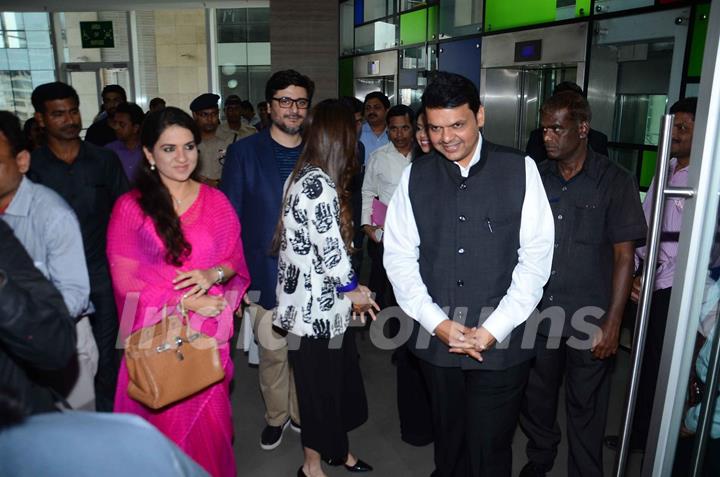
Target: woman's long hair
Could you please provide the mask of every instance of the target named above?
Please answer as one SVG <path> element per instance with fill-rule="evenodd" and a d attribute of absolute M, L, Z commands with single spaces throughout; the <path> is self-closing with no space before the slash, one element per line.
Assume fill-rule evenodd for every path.
<path fill-rule="evenodd" d="M 148 158 L 145 155 L 136 178 L 136 187 L 140 193 L 138 202 L 143 212 L 153 221 L 156 231 L 166 247 L 165 260 L 168 264 L 180 266 L 190 254 L 192 248 L 182 232 L 180 219 L 174 209 L 172 198 L 169 191 L 162 181 L 158 170 L 151 170 Z M 200 143 L 200 133 L 194 121 L 187 113 L 176 107 L 169 107 L 148 114 L 143 122 L 140 139 L 142 146 L 151 152 L 162 134 L 169 126 L 179 126 L 192 132 L 196 145 Z M 197 180 L 195 170 L 190 177 Z"/>
<path fill-rule="evenodd" d="M 293 183 L 300 172 L 308 165 L 317 167 L 323 170 L 335 184 L 340 206 L 340 230 L 343 241 L 348 251 L 352 252 L 353 229 L 350 184 L 353 176 L 357 171 L 356 150 L 357 138 L 353 111 L 338 99 L 327 99 L 317 104 L 310 113 L 303 128 L 304 148 L 290 176 L 289 184 Z M 272 243 L 272 251 L 277 252 L 280 247 L 283 225 L 282 210 Z M 284 204 L 287 198 L 287 191 L 282 203 Z"/>

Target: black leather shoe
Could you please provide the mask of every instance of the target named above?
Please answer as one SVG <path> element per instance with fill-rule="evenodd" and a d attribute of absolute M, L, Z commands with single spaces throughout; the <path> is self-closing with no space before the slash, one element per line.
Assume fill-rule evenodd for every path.
<path fill-rule="evenodd" d="M 604 446 L 611 450 L 617 451 L 619 446 L 619 436 L 615 435 L 609 435 L 611 436 L 606 436 L 603 440 Z M 630 449 L 631 453 L 640 453 L 644 452 L 644 447 L 635 442 L 634 443 L 632 438 L 630 444 Z"/>
<path fill-rule="evenodd" d="M 344 466 L 347 471 L 356 473 L 363 472 L 368 472 L 373 470 L 373 467 L 368 464 L 360 459 L 357 459 L 356 463 L 352 466 L 345 464 Z"/>
<path fill-rule="evenodd" d="M 520 472 L 519 477 L 546 477 L 547 470 L 543 467 L 531 461 L 524 466 Z"/>

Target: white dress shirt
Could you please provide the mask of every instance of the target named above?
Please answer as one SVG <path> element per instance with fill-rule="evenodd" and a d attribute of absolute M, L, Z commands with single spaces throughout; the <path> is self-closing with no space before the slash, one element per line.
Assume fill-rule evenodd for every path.
<path fill-rule="evenodd" d="M 512 330 L 527 320 L 541 299 L 544 286 L 550 275 L 554 245 L 554 226 L 553 217 L 539 173 L 533 159 L 525 156 L 526 181 L 519 236 L 518 262 L 513 271 L 511 284 L 499 304 L 482 325 L 499 343 L 508 337 Z M 408 191 L 409 180 L 412 165 L 404 170 L 398 187 L 390 202 L 385 224 L 384 243 L 384 265 L 395 292 L 395 296 L 401 308 L 431 334 L 440 323 L 450 318 L 431 297 L 421 277 L 418 263 L 420 239 Z M 479 161 L 482 144 L 481 135 L 468 168 L 460 166 L 462 176 L 467 177 L 471 167 Z"/>
<path fill-rule="evenodd" d="M 391 142 L 374 151 L 370 156 L 367 163 L 362 188 L 362 202 L 361 225 L 372 224 L 371 218 L 373 198 L 377 197 L 383 204 L 388 205 L 396 189 L 404 170 L 412 160 L 412 151 L 406 155 L 401 154 Z"/>

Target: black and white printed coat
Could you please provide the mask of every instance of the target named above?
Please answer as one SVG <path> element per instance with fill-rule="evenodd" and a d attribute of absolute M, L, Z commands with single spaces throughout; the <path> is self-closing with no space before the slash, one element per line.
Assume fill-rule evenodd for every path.
<path fill-rule="evenodd" d="M 274 313 L 274 324 L 295 335 L 321 339 L 330 339 L 345 332 L 350 321 L 351 301 L 336 289 L 356 281 L 348 254 L 341 236 L 339 199 L 333 181 L 319 167 L 307 166 L 298 175 L 293 182 L 289 184 L 282 210 L 283 229 L 280 249 L 277 288 L 278 305 Z"/>

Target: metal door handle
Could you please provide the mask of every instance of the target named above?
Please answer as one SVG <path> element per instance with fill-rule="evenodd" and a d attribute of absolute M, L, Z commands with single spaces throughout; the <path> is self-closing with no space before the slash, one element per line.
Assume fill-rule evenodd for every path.
<path fill-rule="evenodd" d="M 638 391 L 640 374 L 647 331 L 649 314 L 652 300 L 656 271 L 655 265 L 658 256 L 666 198 L 673 197 L 692 198 L 695 193 L 693 189 L 667 187 L 667 182 L 670 157 L 670 147 L 674 115 L 668 114 L 663 116 L 658 154 L 659 160 L 656 167 L 655 178 L 655 185 L 651 199 L 651 211 L 646 244 L 646 253 L 641 294 L 639 298 L 631 359 L 631 378 L 623 415 L 622 428 L 619 438 L 614 477 L 624 477 L 630 448 L 630 437 Z"/>

